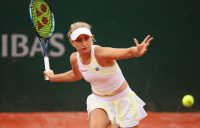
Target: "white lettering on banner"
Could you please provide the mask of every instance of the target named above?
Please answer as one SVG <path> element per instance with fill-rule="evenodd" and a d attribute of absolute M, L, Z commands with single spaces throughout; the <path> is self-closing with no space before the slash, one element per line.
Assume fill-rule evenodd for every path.
<path fill-rule="evenodd" d="M 28 46 L 27 45 L 28 39 L 26 35 L 20 34 L 13 34 L 11 37 L 11 41 L 12 43 L 11 48 L 12 46 L 11 56 L 14 57 L 23 57 L 27 55 L 29 50 Z M 17 51 L 21 49 L 21 52 Z"/>
<path fill-rule="evenodd" d="M 55 35 L 51 37 L 50 41 L 52 46 L 53 46 L 59 50 L 57 51 L 52 51 L 54 50 L 49 51 L 50 56 L 57 57 L 62 56 L 64 54 L 65 50 L 65 47 L 61 44 L 63 43 L 58 42 L 58 40 L 64 39 L 64 35 L 62 34 L 53 34 Z"/>
<path fill-rule="evenodd" d="M 2 37 L 2 57 L 7 57 L 8 55 L 8 36 L 5 34 L 3 34 Z"/>
<path fill-rule="evenodd" d="M 30 55 L 30 57 L 34 57 L 36 55 L 34 54 L 38 52 L 42 53 L 42 50 L 39 43 L 39 39 L 37 38 L 36 37 L 33 43 L 32 48 L 30 51 L 29 57 Z"/>
<path fill-rule="evenodd" d="M 10 36 L 7 34 L 2 34 L 1 37 L 0 57 L 6 58 L 7 57 L 13 57 L 17 58 L 24 57 L 33 57 L 37 54 L 35 53 L 42 53 L 42 50 L 39 43 L 39 40 L 36 36 L 35 38 L 32 44 L 33 45 L 30 45 L 30 41 L 28 40 L 28 36 L 24 34 L 11 34 Z M 53 49 L 49 49 L 49 56 L 52 57 L 59 57 L 65 54 L 65 46 L 60 42 L 64 39 L 64 35 L 60 33 L 56 33 L 54 34 L 53 34 L 50 40 L 50 44 Z"/>

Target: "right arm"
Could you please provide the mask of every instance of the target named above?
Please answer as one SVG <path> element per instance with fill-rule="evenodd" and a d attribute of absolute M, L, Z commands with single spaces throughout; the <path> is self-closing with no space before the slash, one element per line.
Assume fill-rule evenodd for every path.
<path fill-rule="evenodd" d="M 78 68 L 76 56 L 76 53 L 72 53 L 70 57 L 71 69 L 72 67 L 72 69 L 66 72 L 57 74 L 54 74 L 53 70 L 45 71 L 44 72 L 44 76 L 47 76 L 48 77 L 50 82 L 74 82 L 79 80 L 82 79 L 82 76 Z"/>

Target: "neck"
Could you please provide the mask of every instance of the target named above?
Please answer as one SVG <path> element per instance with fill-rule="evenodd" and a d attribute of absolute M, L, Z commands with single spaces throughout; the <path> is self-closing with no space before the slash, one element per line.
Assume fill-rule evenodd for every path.
<path fill-rule="evenodd" d="M 89 64 L 90 62 L 91 55 L 90 52 L 86 52 L 88 53 L 79 53 L 81 61 L 83 64 Z"/>

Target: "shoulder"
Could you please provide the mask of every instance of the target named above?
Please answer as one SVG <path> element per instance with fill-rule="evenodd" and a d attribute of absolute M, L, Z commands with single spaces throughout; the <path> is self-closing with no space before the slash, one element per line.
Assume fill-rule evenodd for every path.
<path fill-rule="evenodd" d="M 95 53 L 95 55 L 99 55 L 103 50 L 103 47 L 99 45 L 95 45 L 94 51 Z"/>
<path fill-rule="evenodd" d="M 72 63 L 76 63 L 77 59 L 77 52 L 73 52 L 70 56 L 70 62 Z"/>
<path fill-rule="evenodd" d="M 94 50 L 95 54 L 95 56 L 106 59 L 107 58 L 107 54 L 111 52 L 111 47 L 106 47 L 98 45 L 97 44 Z"/>
<path fill-rule="evenodd" d="M 95 45 L 95 51 L 97 49 L 101 49 L 103 47 L 99 45 Z"/>
<path fill-rule="evenodd" d="M 112 66 L 114 63 L 114 59 L 112 59 L 108 56 L 109 54 L 107 53 L 111 51 L 110 50 L 109 47 L 105 47 L 98 45 L 97 44 L 94 50 L 96 59 L 97 59 L 98 63 L 102 66 Z"/>

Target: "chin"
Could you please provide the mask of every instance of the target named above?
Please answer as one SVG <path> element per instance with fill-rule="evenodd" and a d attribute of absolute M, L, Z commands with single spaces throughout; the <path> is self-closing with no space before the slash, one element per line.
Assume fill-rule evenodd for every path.
<path fill-rule="evenodd" d="M 79 50 L 79 52 L 83 53 L 87 53 L 90 52 L 90 48 L 87 48 Z"/>

